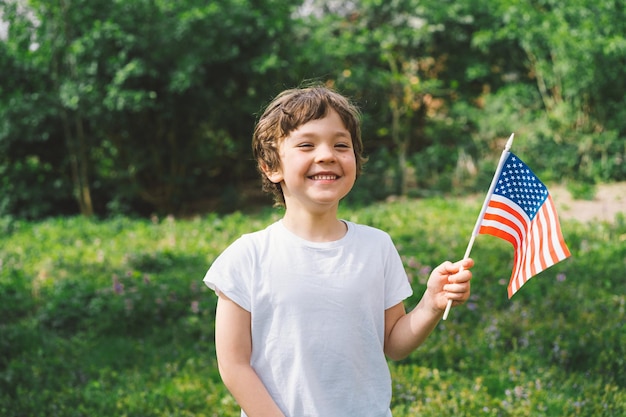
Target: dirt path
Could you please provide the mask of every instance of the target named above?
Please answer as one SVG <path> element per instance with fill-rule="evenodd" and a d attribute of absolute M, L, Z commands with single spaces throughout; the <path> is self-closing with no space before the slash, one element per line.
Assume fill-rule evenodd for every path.
<path fill-rule="evenodd" d="M 626 182 L 607 184 L 598 185 L 596 191 L 594 199 L 590 201 L 573 199 L 570 192 L 563 186 L 556 185 L 547 186 L 557 207 L 558 214 L 561 219 L 574 219 L 585 222 L 592 220 L 597 220 L 613 222 L 617 213 L 624 213 L 626 216 Z"/>

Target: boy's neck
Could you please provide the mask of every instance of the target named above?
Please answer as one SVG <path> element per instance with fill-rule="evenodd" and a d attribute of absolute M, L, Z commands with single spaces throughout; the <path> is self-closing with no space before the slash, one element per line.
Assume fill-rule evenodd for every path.
<path fill-rule="evenodd" d="M 329 211 L 322 213 L 312 213 L 305 211 L 290 212 L 288 209 L 283 218 L 283 225 L 290 231 L 303 239 L 313 242 L 327 242 L 339 240 L 347 234 L 347 225 L 342 221 L 338 219 L 336 211 Z"/>

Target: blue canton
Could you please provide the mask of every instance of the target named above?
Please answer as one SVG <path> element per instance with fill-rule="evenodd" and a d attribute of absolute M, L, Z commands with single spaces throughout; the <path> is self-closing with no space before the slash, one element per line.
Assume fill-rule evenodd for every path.
<path fill-rule="evenodd" d="M 548 192 L 546 187 L 525 164 L 514 154 L 510 153 L 502 168 L 502 170 L 493 193 L 505 197 L 519 205 L 529 217 L 532 220 L 548 196 Z"/>

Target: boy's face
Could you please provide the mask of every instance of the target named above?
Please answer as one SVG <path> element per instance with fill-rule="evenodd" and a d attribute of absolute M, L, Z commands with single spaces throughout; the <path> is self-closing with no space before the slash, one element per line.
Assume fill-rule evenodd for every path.
<path fill-rule="evenodd" d="M 283 139 L 279 146 L 280 168 L 274 172 L 265 171 L 270 181 L 281 184 L 287 209 L 299 207 L 311 211 L 317 211 L 326 207 L 337 206 L 340 200 L 348 194 L 356 181 L 356 159 L 350 133 L 345 127 L 340 116 L 332 109 L 324 118 L 310 121 L 300 126 Z"/>

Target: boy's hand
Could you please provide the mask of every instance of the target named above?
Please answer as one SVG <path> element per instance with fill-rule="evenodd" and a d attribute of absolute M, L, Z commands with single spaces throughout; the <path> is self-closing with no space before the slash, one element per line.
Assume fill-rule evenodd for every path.
<path fill-rule="evenodd" d="M 444 311 L 449 300 L 453 300 L 453 306 L 463 304 L 470 297 L 470 281 L 472 277 L 472 273 L 469 269 L 475 265 L 473 259 L 470 258 L 453 263 L 449 261 L 444 262 L 432 271 L 428 281 L 426 294 L 429 296 L 432 309 Z"/>
<path fill-rule="evenodd" d="M 385 341 L 384 345 L 385 353 L 390 359 L 397 360 L 405 358 L 415 349 L 420 346 L 437 325 L 445 311 L 449 299 L 455 306 L 463 303 L 470 297 L 470 281 L 473 274 L 468 270 L 475 264 L 471 258 L 453 264 L 447 261 L 435 268 L 428 279 L 427 288 L 419 303 L 410 313 L 406 314 L 403 303 L 401 302 L 385 311 Z"/>

